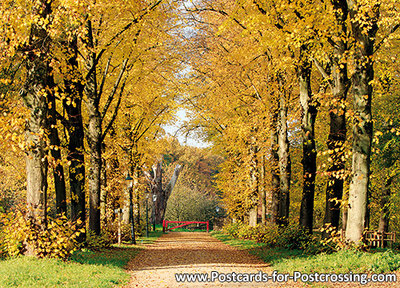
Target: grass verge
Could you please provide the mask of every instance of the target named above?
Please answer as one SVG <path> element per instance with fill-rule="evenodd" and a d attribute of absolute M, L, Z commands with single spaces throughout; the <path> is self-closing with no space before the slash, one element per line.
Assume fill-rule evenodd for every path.
<path fill-rule="evenodd" d="M 388 250 L 384 250 L 368 252 L 364 252 L 353 250 L 345 250 L 330 254 L 323 253 L 315 255 L 307 255 L 301 250 L 292 250 L 281 248 L 270 248 L 264 243 L 256 243 L 256 241 L 235 239 L 218 231 L 212 231 L 212 236 L 228 244 L 236 247 L 240 249 L 245 249 L 251 254 L 255 255 L 267 263 L 270 263 L 273 269 L 283 273 L 292 273 L 295 271 L 300 271 L 303 273 L 311 273 L 315 272 L 322 273 L 346 273 L 350 272 L 357 273 L 366 273 L 371 272 L 376 273 L 380 273 L 396 271 L 400 269 L 400 255 L 398 251 Z"/>
<path fill-rule="evenodd" d="M 124 269 L 129 260 L 135 256 L 142 249 L 141 245 L 149 244 L 153 242 L 162 235 L 162 231 L 151 232 L 149 237 L 140 237 L 137 242 L 140 245 L 131 245 L 125 244 L 100 251 L 93 251 L 85 250 L 74 253 L 68 261 L 64 261 L 56 259 L 38 259 L 34 257 L 19 257 L 0 261 L 0 287 L 80 287 L 99 288 L 114 287 L 128 282 L 130 276 Z"/>

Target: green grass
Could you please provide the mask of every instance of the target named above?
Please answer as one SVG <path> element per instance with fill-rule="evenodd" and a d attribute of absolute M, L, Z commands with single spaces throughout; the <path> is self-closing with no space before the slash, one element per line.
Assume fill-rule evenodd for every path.
<path fill-rule="evenodd" d="M 380 249 L 380 250 L 369 252 L 364 252 L 352 250 L 345 250 L 330 254 L 307 255 L 301 250 L 292 250 L 281 248 L 271 248 L 263 243 L 256 243 L 256 241 L 235 239 L 228 235 L 216 231 L 211 233 L 216 238 L 230 245 L 238 248 L 247 250 L 251 254 L 255 255 L 267 263 L 271 264 L 272 268 L 280 272 L 291 273 L 295 271 L 300 271 L 304 273 L 310 273 L 314 272 L 323 273 L 345 273 L 349 272 L 360 273 L 372 272 L 377 273 L 381 273 L 395 271 L 400 269 L 400 253 L 397 251 Z"/>
<path fill-rule="evenodd" d="M 226 234 L 224 234 L 219 231 L 213 231 L 212 230 L 211 235 L 221 241 L 224 242 L 229 245 L 237 248 L 243 250 L 250 249 L 249 252 L 253 251 L 251 249 L 261 248 L 262 247 L 266 246 L 266 244 L 262 243 L 258 243 L 254 241 L 250 240 L 246 240 L 236 239 Z"/>
<path fill-rule="evenodd" d="M 81 264 L 77 262 L 64 262 L 60 260 L 52 259 L 38 259 L 31 257 L 21 257 L 0 262 L 0 286 L 3 287 L 94 287 L 112 287 L 113 285 L 125 283 L 129 279 L 129 275 L 124 272 L 122 268 L 111 264 Z M 97 261 L 89 261 L 93 263 Z"/>
<path fill-rule="evenodd" d="M 112 248 L 101 251 L 92 251 L 86 250 L 75 252 L 68 261 L 64 261 L 56 259 L 38 259 L 34 257 L 19 257 L 0 261 L 0 287 L 80 287 L 84 288 L 88 287 L 99 288 L 113 287 L 116 285 L 121 285 L 125 283 L 129 280 L 130 276 L 124 269 L 126 265 L 142 248 L 138 245 L 133 245 L 123 244 L 119 246 L 115 245 Z M 139 238 L 137 243 L 141 245 L 154 242 L 158 237 L 162 235 L 162 231 L 151 232 L 149 238 L 143 237 Z"/>
<path fill-rule="evenodd" d="M 339 273 L 346 273 L 350 272 L 359 273 L 365 273 L 369 272 L 380 273 L 395 271 L 400 268 L 400 254 L 390 250 L 383 252 L 370 253 L 353 250 L 344 250 L 330 254 L 321 254 L 304 257 L 300 257 L 288 259 L 283 259 L 274 265 L 274 268 L 279 271 L 293 273 L 291 272 L 300 270 L 304 273 L 313 273 L 311 272 L 328 273 L 332 272 Z"/>
<path fill-rule="evenodd" d="M 202 223 L 200 227 L 195 226 L 195 224 L 189 224 L 186 226 L 182 226 L 184 227 L 174 229 L 169 231 L 170 232 L 207 232 L 206 225 Z M 169 225 L 170 228 L 176 226 L 181 224 L 177 224 L 171 223 Z M 161 228 L 162 230 L 162 225 Z"/>
<path fill-rule="evenodd" d="M 167 231 L 167 233 L 170 232 L 207 232 L 207 230 L 205 229 L 195 229 L 181 228 L 177 228 L 169 231 Z"/>
<path fill-rule="evenodd" d="M 158 230 L 149 232 L 149 237 L 147 237 L 143 236 L 138 239 L 137 240 L 137 244 L 144 245 L 148 244 L 152 244 L 155 241 L 160 237 L 163 235 L 162 228 L 162 226 L 160 230 Z"/>

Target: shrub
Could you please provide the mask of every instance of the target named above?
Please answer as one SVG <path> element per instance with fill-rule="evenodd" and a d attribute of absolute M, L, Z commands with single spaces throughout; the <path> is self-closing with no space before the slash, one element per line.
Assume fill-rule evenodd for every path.
<path fill-rule="evenodd" d="M 307 246 L 310 242 L 312 240 L 310 235 L 303 229 L 298 225 L 290 225 L 286 227 L 280 229 L 280 234 L 277 240 L 276 246 L 288 249 L 298 249 L 303 250 L 307 248 Z"/>
<path fill-rule="evenodd" d="M 110 234 L 106 232 L 101 233 L 101 235 L 96 235 L 93 231 L 89 231 L 86 235 L 86 240 L 87 248 L 98 251 L 110 247 L 113 241 L 113 240 Z"/>
<path fill-rule="evenodd" d="M 254 237 L 257 233 L 257 229 L 256 227 L 252 227 L 247 225 L 243 225 L 241 226 L 240 226 L 237 235 L 238 233 L 238 238 L 242 239 L 253 240 Z"/>
<path fill-rule="evenodd" d="M 5 240 L 5 234 L 2 226 L 0 229 L 0 259 L 4 258 L 6 257 L 8 253 L 7 252 L 7 246 Z"/>
<path fill-rule="evenodd" d="M 263 225 L 259 224 L 257 229 L 257 233 L 253 236 L 253 240 L 258 241 L 256 242 L 265 243 L 269 245 L 267 246 L 274 247 L 275 247 L 277 243 L 280 233 L 278 226 L 274 225 Z"/>
<path fill-rule="evenodd" d="M 66 216 L 62 215 L 56 218 L 48 217 L 46 224 L 41 218 L 35 221 L 31 218 L 26 217 L 23 212 L 17 211 L 3 215 L 2 230 L 4 234 L 4 238 L 5 256 L 17 256 L 25 253 L 28 246 L 31 248 L 34 254 L 41 258 L 43 257 L 60 258 L 65 259 L 69 257 L 71 253 L 77 249 L 77 237 L 83 232 L 83 228 L 79 228 L 82 224 L 79 220 L 75 222 L 68 220 Z"/>
<path fill-rule="evenodd" d="M 21 212 L 15 212 L 17 213 L 10 212 L 10 213 L 2 215 L 2 231 L 4 235 L 3 244 L 5 252 L 4 256 L 11 256 L 11 257 L 23 254 L 26 250 L 25 251 L 26 246 L 24 244 L 25 239 L 26 241 L 28 229 L 27 222 Z"/>
<path fill-rule="evenodd" d="M 298 249 L 302 250 L 306 250 L 310 253 L 314 254 L 319 252 L 326 251 L 326 248 L 314 237 L 313 237 L 306 232 L 300 226 L 296 224 L 289 225 L 288 227 L 279 227 L 276 225 L 265 225 L 259 224 L 255 227 L 251 227 L 240 222 L 224 225 L 223 232 L 235 238 L 252 240 L 258 242 L 263 243 L 272 248 Z"/>
<path fill-rule="evenodd" d="M 224 226 L 223 228 L 223 232 L 235 238 L 239 238 L 239 235 L 240 231 L 244 225 L 242 222 L 238 221 L 239 222 L 230 223 Z"/>
<path fill-rule="evenodd" d="M 350 244 L 343 236 L 341 232 L 336 230 L 335 228 L 330 225 L 326 225 L 325 227 L 321 228 L 321 232 L 326 234 L 330 236 L 329 237 L 321 240 L 322 246 L 323 244 L 326 248 L 325 249 L 331 252 L 336 251 L 336 252 L 349 248 L 358 248 L 353 245 Z"/>

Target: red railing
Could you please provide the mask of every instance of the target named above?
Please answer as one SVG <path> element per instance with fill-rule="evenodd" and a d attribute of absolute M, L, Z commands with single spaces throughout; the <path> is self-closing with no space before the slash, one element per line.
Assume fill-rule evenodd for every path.
<path fill-rule="evenodd" d="M 207 228 L 207 232 L 209 232 L 209 221 L 171 221 L 163 220 L 163 232 L 167 231 L 168 230 L 172 230 L 178 228 L 183 227 L 190 224 L 206 224 Z M 177 226 L 169 228 L 169 224 L 182 224 Z"/>

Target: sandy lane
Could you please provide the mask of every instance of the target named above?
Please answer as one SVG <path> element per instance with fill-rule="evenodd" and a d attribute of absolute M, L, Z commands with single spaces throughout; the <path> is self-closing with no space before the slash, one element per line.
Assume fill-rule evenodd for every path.
<path fill-rule="evenodd" d="M 267 273 L 271 273 L 271 268 L 266 264 L 254 256 L 248 253 L 225 244 L 204 232 L 171 232 L 162 236 L 154 243 L 148 246 L 128 264 L 128 268 L 131 272 L 132 276 L 131 282 L 126 287 L 231 287 L 267 287 L 266 283 L 220 283 L 219 281 L 204 283 L 178 283 L 175 278 L 175 273 L 210 273 L 215 270 L 221 273 L 257 273 L 260 271 Z"/>
<path fill-rule="evenodd" d="M 135 287 L 152 288 L 167 287 L 171 288 L 178 287 L 286 287 L 343 287 L 347 288 L 354 287 L 400 287 L 400 283 L 370 283 L 366 285 L 362 285 L 358 283 L 333 283 L 331 282 L 308 285 L 299 281 L 295 283 L 291 281 L 278 284 L 271 281 L 260 283 L 254 281 L 250 283 L 222 283 L 217 280 L 215 282 L 191 283 L 186 282 L 182 283 L 176 282 L 175 273 L 208 273 L 210 276 L 212 271 L 217 271 L 222 274 L 234 273 L 257 273 L 261 271 L 271 276 L 273 269 L 256 257 L 247 252 L 225 244 L 204 232 L 171 232 L 164 235 L 151 245 L 146 245 L 144 250 L 139 254 L 129 263 L 127 268 L 132 275 L 130 283 L 123 287 L 128 288 Z M 400 273 L 396 271 L 398 281 L 400 281 Z"/>

